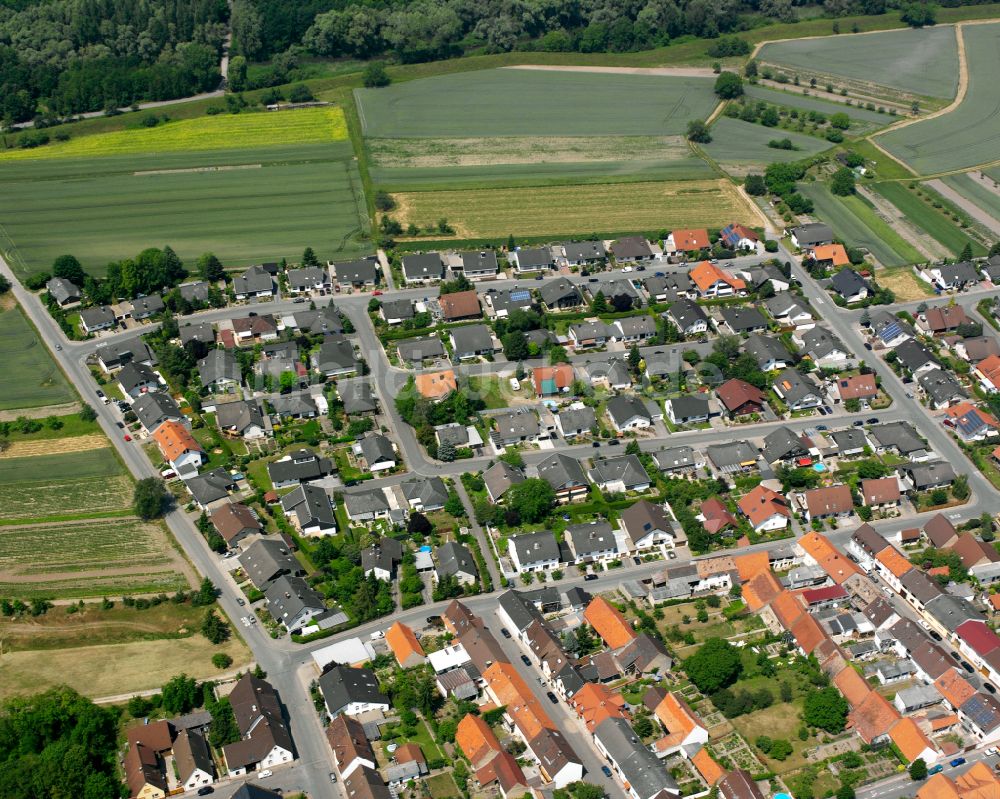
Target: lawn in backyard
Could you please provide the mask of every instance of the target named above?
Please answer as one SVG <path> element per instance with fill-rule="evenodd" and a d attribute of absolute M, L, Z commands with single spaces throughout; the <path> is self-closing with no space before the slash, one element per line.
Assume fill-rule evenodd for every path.
<path fill-rule="evenodd" d="M 935 295 L 929 284 L 915 276 L 911 267 L 907 266 L 901 266 L 881 269 L 876 272 L 876 279 L 878 284 L 893 291 L 897 302 L 904 302 L 918 300 Z"/>
<path fill-rule="evenodd" d="M 1000 220 L 1000 193 L 984 185 L 967 174 L 950 175 L 942 178 L 943 182 L 997 220 Z"/>
<path fill-rule="evenodd" d="M 871 187 L 896 207 L 912 223 L 923 230 L 948 249 L 957 257 L 967 245 L 971 245 L 973 254 L 977 256 L 985 255 L 985 248 L 965 234 L 957 224 L 947 218 L 939 211 L 917 196 L 902 183 L 892 182 L 875 184 Z"/>
<path fill-rule="evenodd" d="M 725 180 L 637 183 L 515 189 L 494 189 L 398 193 L 394 195 L 399 209 L 395 215 L 404 226 L 411 222 L 425 228 L 445 217 L 459 238 L 505 237 L 511 233 L 521 236 L 563 236 L 596 234 L 611 237 L 618 234 L 675 227 L 720 227 L 735 220 L 755 227 L 761 223 L 759 213 Z"/>
<path fill-rule="evenodd" d="M 995 78 L 1000 72 L 1000 24 L 966 26 L 963 31 L 968 68 L 968 90 L 961 104 L 949 113 L 888 132 L 876 138 L 879 143 L 922 175 L 969 168 L 997 160 L 1000 136 L 1000 82 Z"/>
<path fill-rule="evenodd" d="M 740 165 L 753 164 L 764 166 L 770 163 L 796 161 L 826 150 L 834 145 L 820 138 L 777 128 L 772 128 L 723 116 L 712 125 L 712 142 L 701 146 L 712 159 L 724 164 Z M 768 141 L 788 138 L 797 149 L 787 150 L 768 147 Z"/>
<path fill-rule="evenodd" d="M 879 217 L 872 206 L 858 195 L 846 197 L 834 196 L 825 185 L 817 182 L 801 185 L 801 192 L 814 202 L 817 216 L 831 225 L 836 236 L 849 246 L 868 249 L 884 266 L 896 266 L 925 260 L 917 250 L 908 243 L 886 222 Z"/>
<path fill-rule="evenodd" d="M 0 377 L 0 410 L 28 408 L 71 402 L 75 396 L 66 379 L 28 321 L 21 308 L 15 305 L 7 308 L 0 306 L 0 358 L 4 365 L 3 373 Z"/>
<path fill-rule="evenodd" d="M 449 799 L 449 797 L 458 797 L 461 795 L 451 773 L 442 773 L 424 778 L 424 782 L 431 796 L 435 799 Z"/>
<path fill-rule="evenodd" d="M 711 77 L 674 77 L 577 71 L 557 71 L 522 69 L 495 69 L 458 73 L 394 84 L 381 89 L 359 89 L 355 91 L 364 134 L 373 137 L 408 137 L 583 136 L 665 136 L 683 134 L 689 119 L 705 119 L 716 105 Z M 613 108 L 630 109 L 627 113 L 614 112 Z"/>
<path fill-rule="evenodd" d="M 837 78 L 844 78 L 859 86 L 902 90 L 913 94 L 949 99 L 955 96 L 958 84 L 958 64 L 957 45 L 954 28 L 942 26 L 855 35 L 837 35 L 818 38 L 803 38 L 771 43 L 764 46 L 758 55 L 758 60 L 806 75 L 827 75 Z"/>

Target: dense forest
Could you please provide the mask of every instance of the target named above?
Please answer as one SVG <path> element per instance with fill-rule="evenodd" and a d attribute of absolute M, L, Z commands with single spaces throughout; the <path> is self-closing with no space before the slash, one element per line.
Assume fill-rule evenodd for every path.
<path fill-rule="evenodd" d="M 135 102 L 177 98 L 217 88 L 219 81 L 219 58 L 228 27 L 228 7 L 225 0 L 0 0 L 0 116 L 6 123 L 28 120 L 40 113 L 56 116 L 127 106 Z"/>

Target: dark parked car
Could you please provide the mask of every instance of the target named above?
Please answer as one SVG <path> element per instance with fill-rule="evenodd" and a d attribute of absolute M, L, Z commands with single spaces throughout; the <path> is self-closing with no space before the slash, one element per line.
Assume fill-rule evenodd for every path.
<path fill-rule="evenodd" d="M 214 789 L 211 785 L 207 785 L 198 789 L 197 794 L 199 796 L 203 796 L 208 795 L 214 793 Z"/>
<path fill-rule="evenodd" d="M 859 419 L 853 422 L 853 426 L 857 427 L 861 427 L 864 425 L 864 421 Z"/>
<path fill-rule="evenodd" d="M 617 439 L 612 439 L 609 443 L 610 446 L 616 446 L 620 445 L 620 441 Z"/>
<path fill-rule="evenodd" d="M 879 420 L 875 417 L 873 417 L 866 420 L 866 423 L 870 425 L 874 425 L 878 424 Z"/>
<path fill-rule="evenodd" d="M 985 690 L 992 694 L 996 694 L 996 688 L 992 684 L 988 682 L 983 682 L 983 686 Z"/>
<path fill-rule="evenodd" d="M 965 758 L 959 757 L 950 761 L 949 764 L 952 767 L 956 767 L 964 764 L 967 762 Z"/>
<path fill-rule="evenodd" d="M 606 777 L 610 778 L 612 775 L 612 773 L 609 767 L 605 765 L 603 765 L 602 767 L 601 765 L 601 770 Z"/>
<path fill-rule="evenodd" d="M 531 666 L 531 662 L 530 660 L 526 655 L 522 654 L 520 657 L 521 661 L 527 666 Z"/>
<path fill-rule="evenodd" d="M 501 635 L 507 639 L 511 639 L 511 633 L 505 628 L 501 628 Z"/>
<path fill-rule="evenodd" d="M 558 704 L 558 698 L 549 690 L 546 694 L 547 698 L 554 704 Z"/>
<path fill-rule="evenodd" d="M 116 421 L 116 426 L 120 429 L 124 429 L 124 423 L 120 421 L 118 421 L 117 423 Z"/>
<path fill-rule="evenodd" d="M 585 581 L 591 581 L 599 579 L 599 575 L 595 574 L 588 574 L 584 577 Z"/>
<path fill-rule="evenodd" d="M 961 661 L 961 665 L 967 672 L 971 673 L 975 672 L 972 666 L 966 662 L 965 661 Z"/>

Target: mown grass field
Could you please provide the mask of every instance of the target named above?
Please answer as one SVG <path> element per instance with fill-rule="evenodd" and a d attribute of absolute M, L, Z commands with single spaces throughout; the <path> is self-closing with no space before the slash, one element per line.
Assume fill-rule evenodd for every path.
<path fill-rule="evenodd" d="M 960 170 L 997 161 L 1000 157 L 1000 83 L 1000 24 L 966 26 L 963 31 L 969 76 L 968 91 L 962 103 L 952 112 L 880 135 L 877 141 L 923 176 L 951 170 Z"/>
<path fill-rule="evenodd" d="M 950 250 L 957 257 L 966 245 L 971 245 L 974 255 L 985 255 L 985 249 L 978 242 L 974 241 L 957 225 L 937 210 L 919 198 L 901 183 L 878 183 L 871 187 L 884 197 L 898 209 L 912 222 Z"/>
<path fill-rule="evenodd" d="M 355 90 L 364 133 L 368 137 L 414 137 L 447 138 L 513 136 L 658 136 L 683 134 L 689 119 L 705 119 L 716 104 L 711 78 L 688 78 L 590 72 L 567 72 L 518 69 L 497 69 L 453 74 L 395 84 L 385 88 Z"/>
<path fill-rule="evenodd" d="M 760 61 L 811 74 L 818 73 L 934 97 L 949 99 L 955 96 L 958 84 L 958 67 L 957 46 L 954 29 L 947 26 L 854 35 L 846 34 L 780 42 L 765 45 L 759 54 Z"/>
<path fill-rule="evenodd" d="M 165 122 L 151 128 L 141 127 L 76 138 L 33 149 L 0 151 L 0 163 L 13 160 L 34 160 L 56 158 L 74 158 L 170 152 L 179 152 L 261 147 L 278 142 L 288 145 L 319 143 L 348 140 L 348 132 L 343 110 L 338 107 L 298 109 L 294 111 L 228 114 Z"/>
<path fill-rule="evenodd" d="M 942 181 L 964 197 L 1000 221 L 1000 195 L 967 174 L 945 176 Z"/>
<path fill-rule="evenodd" d="M 460 191 L 430 191 L 394 194 L 399 208 L 395 215 L 405 225 L 411 222 L 425 227 L 445 217 L 453 228 L 457 238 L 482 238 L 506 236 L 511 233 L 523 236 L 596 234 L 607 235 L 675 227 L 701 226 L 716 227 L 735 221 L 756 225 L 760 220 L 756 212 L 725 180 L 635 183 L 518 189 L 491 189 Z"/>
<path fill-rule="evenodd" d="M 724 164 L 736 166 L 757 165 L 765 166 L 770 163 L 795 161 L 823 151 L 833 146 L 828 142 L 817 137 L 768 127 L 723 116 L 714 123 L 711 130 L 712 142 L 701 146 L 712 159 Z M 791 139 L 797 150 L 784 150 L 767 147 L 770 140 Z"/>
<path fill-rule="evenodd" d="M 814 202 L 817 216 L 831 225 L 836 235 L 852 247 L 866 248 L 885 266 L 895 266 L 923 261 L 921 254 L 909 244 L 886 222 L 879 217 L 871 206 L 859 196 L 841 197 L 834 196 L 825 185 L 814 183 L 802 185 L 801 191 Z"/>
<path fill-rule="evenodd" d="M 72 402 L 75 396 L 67 381 L 19 307 L 15 306 L 7 309 L 0 308 L 0 360 L 4 365 L 0 378 L 0 410 L 30 408 Z"/>
<path fill-rule="evenodd" d="M 299 257 L 305 246 L 312 246 L 321 257 L 349 257 L 371 250 L 371 244 L 358 236 L 369 225 L 361 183 L 349 141 L 200 152 L 19 161 L 0 169 L 0 217 L 9 241 L 1 242 L 11 254 L 10 263 L 23 275 L 46 269 L 58 255 L 71 251 L 94 275 L 102 276 L 109 261 L 132 257 L 147 247 L 169 244 L 188 262 L 211 250 L 228 266 Z"/>

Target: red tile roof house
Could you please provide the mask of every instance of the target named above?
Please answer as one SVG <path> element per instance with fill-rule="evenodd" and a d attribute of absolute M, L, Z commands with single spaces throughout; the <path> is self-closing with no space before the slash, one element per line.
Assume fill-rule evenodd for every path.
<path fill-rule="evenodd" d="M 727 527 L 738 527 L 738 522 L 719 498 L 713 497 L 701 503 L 700 515 L 703 520 L 703 526 L 708 533 L 716 534 Z"/>
<path fill-rule="evenodd" d="M 801 504 L 806 512 L 807 522 L 816 519 L 839 518 L 846 518 L 853 514 L 853 500 L 849 485 L 837 485 L 828 487 L 814 489 L 804 492 L 801 496 Z"/>
<path fill-rule="evenodd" d="M 765 394 L 754 386 L 742 380 L 733 378 L 727 381 L 716 389 L 716 395 L 731 417 L 762 413 L 766 400 Z"/>
<path fill-rule="evenodd" d="M 574 381 L 574 371 L 571 365 L 558 365 L 556 366 L 540 367 L 533 369 L 533 378 L 534 390 L 537 396 L 550 396 L 569 391 Z"/>
<path fill-rule="evenodd" d="M 707 229 L 678 229 L 671 232 L 664 242 L 664 250 L 667 255 L 675 256 L 696 253 L 711 246 Z"/>
<path fill-rule="evenodd" d="M 901 500 L 901 494 L 897 477 L 892 476 L 879 479 L 863 479 L 860 484 L 862 500 L 862 504 L 878 510 L 882 510 L 899 507 Z"/>
<path fill-rule="evenodd" d="M 870 401 L 876 398 L 878 394 L 878 389 L 874 375 L 869 374 L 836 379 L 836 388 L 841 402 L 854 399 Z"/>

